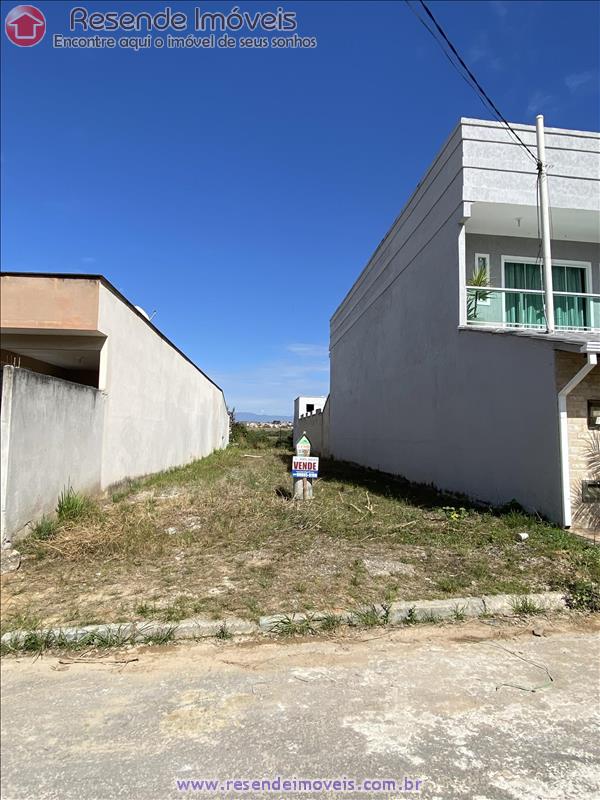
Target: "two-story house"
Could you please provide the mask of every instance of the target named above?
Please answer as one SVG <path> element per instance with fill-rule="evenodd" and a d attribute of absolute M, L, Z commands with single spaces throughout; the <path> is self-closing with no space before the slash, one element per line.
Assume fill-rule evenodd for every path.
<path fill-rule="evenodd" d="M 600 370 L 596 364 L 600 338 L 600 133 L 548 128 L 545 132 L 552 233 L 551 242 L 555 330 L 548 334 L 544 300 L 537 165 L 502 123 L 462 118 L 331 320 L 331 376 L 329 448 L 333 456 L 497 504 L 514 501 L 565 526 L 600 527 Z M 536 127 L 518 124 L 512 127 L 535 155 Z"/>

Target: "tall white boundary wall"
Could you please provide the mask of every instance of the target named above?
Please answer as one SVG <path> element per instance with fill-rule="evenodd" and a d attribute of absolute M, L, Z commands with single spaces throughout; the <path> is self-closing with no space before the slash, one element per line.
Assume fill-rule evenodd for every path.
<path fill-rule="evenodd" d="M 1 473 L 1 512 L 2 542 L 9 541 L 29 524 L 55 509 L 59 493 L 69 486 L 80 492 L 93 494 L 100 491 L 102 442 L 105 400 L 103 394 L 97 389 L 7 365 L 2 368 L 1 443 L 0 469 Z"/>

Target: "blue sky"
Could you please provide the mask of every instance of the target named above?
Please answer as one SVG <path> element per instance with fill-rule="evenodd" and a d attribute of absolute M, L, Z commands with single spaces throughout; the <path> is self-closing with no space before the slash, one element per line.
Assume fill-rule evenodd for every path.
<path fill-rule="evenodd" d="M 299 34 L 317 37 L 318 47 L 305 50 L 97 51 L 52 49 L 51 33 L 66 33 L 70 4 L 38 2 L 48 21 L 48 34 L 36 48 L 18 48 L 3 38 L 2 267 L 11 270 L 102 273 L 135 303 L 156 312 L 155 323 L 224 388 L 228 402 L 239 410 L 279 414 L 290 413 L 294 396 L 328 391 L 328 321 L 460 116 L 489 116 L 403 2 L 286 2 L 274 3 L 239 3 L 243 11 L 265 11 L 278 5 L 297 12 Z M 541 111 L 548 125 L 599 130 L 599 5 L 591 2 L 431 2 L 430 7 L 508 120 L 531 123 Z M 80 3 L 90 10 L 160 11 L 167 5 L 192 15 L 196 3 Z M 234 4 L 201 2 L 201 9 L 230 11 Z M 2 3 L 2 21 L 14 3 Z"/>

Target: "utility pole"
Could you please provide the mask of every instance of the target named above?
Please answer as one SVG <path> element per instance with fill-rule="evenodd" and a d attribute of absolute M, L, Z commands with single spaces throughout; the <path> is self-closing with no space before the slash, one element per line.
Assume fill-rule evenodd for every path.
<path fill-rule="evenodd" d="M 543 258 L 543 282 L 545 307 L 547 333 L 553 333 L 555 329 L 552 269 L 548 193 L 544 127 L 544 118 L 541 114 L 536 116 L 536 132 L 540 197 L 541 224 L 542 232 Z"/>

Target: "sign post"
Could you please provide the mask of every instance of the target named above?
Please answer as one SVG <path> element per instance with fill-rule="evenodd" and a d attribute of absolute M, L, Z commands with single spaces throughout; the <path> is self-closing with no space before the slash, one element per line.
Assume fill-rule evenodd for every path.
<path fill-rule="evenodd" d="M 294 481 L 294 499 L 312 499 L 313 495 L 313 489 L 312 480 L 318 477 L 318 470 L 319 458 L 310 455 L 310 442 L 304 433 L 296 445 L 296 454 L 293 458 L 292 463 L 292 474 Z"/>

